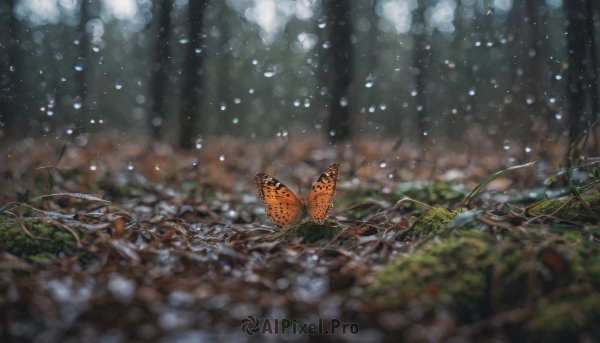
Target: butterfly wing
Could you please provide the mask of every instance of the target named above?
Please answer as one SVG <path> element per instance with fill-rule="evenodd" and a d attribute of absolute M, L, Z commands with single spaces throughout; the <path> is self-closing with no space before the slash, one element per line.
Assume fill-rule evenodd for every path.
<path fill-rule="evenodd" d="M 304 217 L 305 212 L 303 203 L 290 189 L 274 178 L 268 175 L 261 173 L 257 173 L 255 177 L 255 181 L 261 202 L 267 205 L 265 212 L 266 216 L 271 222 L 280 227 L 284 227 L 294 224 Z"/>
<path fill-rule="evenodd" d="M 315 222 L 321 222 L 329 216 L 333 207 L 331 200 L 336 193 L 339 179 L 340 165 L 336 163 L 334 163 L 324 171 L 313 185 L 307 196 L 306 201 L 308 211 Z"/>

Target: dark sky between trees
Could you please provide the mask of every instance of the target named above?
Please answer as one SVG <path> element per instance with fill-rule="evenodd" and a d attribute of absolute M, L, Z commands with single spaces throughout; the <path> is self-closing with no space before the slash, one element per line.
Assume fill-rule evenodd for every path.
<path fill-rule="evenodd" d="M 89 133 L 108 128 L 134 128 L 160 139 L 169 139 L 185 148 L 201 147 L 202 137 L 214 134 L 263 139 L 286 132 L 321 135 L 336 143 L 361 135 L 380 137 L 399 137 L 414 144 L 431 144 L 437 138 L 467 141 L 474 131 L 495 140 L 499 150 L 520 149 L 523 153 L 542 148 L 544 140 L 574 139 L 591 126 L 599 114 L 598 91 L 598 47 L 600 6 L 591 0 L 575 1 L 547 0 L 372 0 L 359 1 L 193 0 L 103 0 L 65 1 L 1 0 L 0 5 L 0 137 L 49 135 L 60 137 L 83 125 Z"/>

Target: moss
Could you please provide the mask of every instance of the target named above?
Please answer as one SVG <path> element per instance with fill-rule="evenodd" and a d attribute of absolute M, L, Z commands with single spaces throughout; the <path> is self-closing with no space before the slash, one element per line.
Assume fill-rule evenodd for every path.
<path fill-rule="evenodd" d="M 34 220 L 23 222 L 30 233 L 42 239 L 33 239 L 23 231 L 18 223 L 12 222 L 8 222 L 5 217 L 0 224 L 0 247 L 10 253 L 23 258 L 34 259 L 39 259 L 44 253 L 48 253 L 56 255 L 72 255 L 78 251 L 77 242 L 73 234 L 64 228 L 55 225 L 41 220 Z M 78 231 L 79 236 L 83 237 L 83 231 Z"/>
<path fill-rule="evenodd" d="M 462 186 L 458 186 L 452 183 L 446 182 L 438 182 L 423 180 L 412 181 L 399 184 L 395 191 L 396 195 L 404 196 L 431 204 L 446 204 L 453 201 L 459 201 L 467 195 L 466 191 Z"/>
<path fill-rule="evenodd" d="M 442 229 L 447 227 L 451 222 L 459 213 L 455 211 L 448 211 L 447 209 L 439 207 L 440 208 L 433 208 L 420 216 L 414 224 L 413 228 L 411 231 L 411 236 L 419 238 L 426 236 L 431 233 Z"/>
<path fill-rule="evenodd" d="M 428 243 L 412 255 L 399 259 L 388 265 L 378 274 L 374 283 L 367 288 L 367 294 L 374 297 L 378 303 L 394 306 L 405 306 L 413 299 L 418 299 L 432 306 L 436 303 L 442 302 L 468 309 L 472 309 L 486 301 L 489 280 L 497 257 L 492 245 L 484 234 L 471 234 L 457 238 L 450 238 L 441 243 Z M 518 257 L 506 263 L 511 265 L 505 267 L 508 268 L 519 263 Z"/>
<path fill-rule="evenodd" d="M 303 242 L 307 244 L 313 243 L 323 239 L 330 240 L 341 231 L 342 227 L 337 221 L 327 219 L 321 224 L 315 222 L 311 220 L 304 220 L 290 227 L 283 229 L 275 234 L 273 237 L 277 239 L 290 240 L 298 238 L 303 238 Z"/>
<path fill-rule="evenodd" d="M 587 328 L 590 324 L 600 322 L 600 295 L 596 294 L 592 294 L 587 296 L 573 297 L 545 304 L 539 308 L 527 325 L 527 329 L 539 333 L 576 332 Z"/>
<path fill-rule="evenodd" d="M 558 199 L 551 199 L 534 204 L 528 209 L 528 213 L 533 216 L 548 215 L 553 213 L 567 201 L 570 202 L 554 215 L 558 218 L 571 221 L 577 221 L 586 222 L 595 219 L 586 210 L 580 201 L 570 196 L 569 197 Z M 600 216 L 600 194 L 593 194 L 591 195 L 582 195 L 582 197 L 589 205 L 593 212 Z"/>

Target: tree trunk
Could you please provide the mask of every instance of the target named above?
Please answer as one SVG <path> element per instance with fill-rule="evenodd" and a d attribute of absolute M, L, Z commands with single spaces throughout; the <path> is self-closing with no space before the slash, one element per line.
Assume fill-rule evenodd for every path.
<path fill-rule="evenodd" d="M 25 89 L 21 81 L 22 72 L 23 56 L 19 37 L 20 21 L 14 16 L 12 12 L 16 2 L 9 0 L 7 8 L 8 14 L 4 15 L 9 17 L 5 27 L 8 34 L 8 43 L 5 47 L 6 57 L 1 66 L 0 75 L 0 122 L 4 123 L 4 127 L 10 130 L 14 136 L 18 136 L 27 132 L 27 124 L 24 113 L 24 96 Z"/>
<path fill-rule="evenodd" d="M 87 59 L 90 42 L 90 37 L 86 30 L 86 25 L 90 18 L 88 12 L 89 2 L 92 0 L 83 0 L 80 7 L 80 23 L 78 27 L 78 59 L 76 62 L 75 90 L 76 100 L 81 102 L 81 107 L 85 114 L 89 115 L 90 111 L 89 104 L 86 104 L 85 100 L 87 91 L 86 78 L 86 71 L 88 62 Z"/>
<path fill-rule="evenodd" d="M 158 37 L 155 48 L 155 55 L 153 65 L 151 69 L 150 80 L 150 90 L 152 98 L 152 114 L 150 118 L 154 136 L 157 140 L 161 138 L 161 128 L 164 121 L 166 112 L 165 105 L 165 97 L 167 93 L 167 89 L 169 73 L 169 48 L 168 41 L 170 29 L 170 15 L 172 7 L 172 0 L 164 0 L 159 3 L 159 10 L 160 15 L 158 31 Z"/>
<path fill-rule="evenodd" d="M 567 105 L 569 120 L 569 138 L 572 143 L 588 124 L 586 123 L 595 120 L 595 113 L 593 116 L 591 111 L 586 111 L 588 101 L 592 102 L 591 87 L 585 84 L 589 82 L 590 75 L 595 75 L 592 69 L 592 57 L 589 49 L 593 42 L 593 28 L 590 17 L 593 13 L 587 12 L 591 5 L 589 0 L 573 0 L 564 2 L 564 8 L 566 17 L 568 21 L 567 31 L 568 67 L 566 71 L 567 88 Z"/>
<path fill-rule="evenodd" d="M 416 98 L 417 102 L 418 134 L 418 142 L 422 148 L 427 138 L 428 122 L 431 118 L 427 117 L 426 95 L 425 97 L 426 90 L 425 77 L 424 73 L 426 64 L 425 57 L 426 56 L 424 42 L 422 42 L 415 36 L 413 47 L 413 52 L 411 64 L 411 71 L 414 75 L 417 93 Z M 425 34 L 420 34 L 421 37 L 425 38 Z"/>
<path fill-rule="evenodd" d="M 202 69 L 203 53 L 196 53 L 196 49 L 202 49 L 202 40 L 203 12 L 206 5 L 206 0 L 191 0 L 189 3 L 189 42 L 187 42 L 184 65 L 184 77 L 180 118 L 181 131 L 179 144 L 181 148 L 190 149 L 193 145 L 192 139 L 197 130 L 196 126 L 199 115 L 198 109 L 201 96 L 203 92 L 203 73 Z"/>
<path fill-rule="evenodd" d="M 350 1 L 344 1 L 326 0 L 324 4 L 324 11 L 330 27 L 329 29 L 328 50 L 325 50 L 326 54 L 325 61 L 325 82 L 329 93 L 328 100 L 329 114 L 327 134 L 332 142 L 340 141 L 349 137 L 350 133 L 350 101 L 352 97 L 349 93 L 352 77 L 352 49 L 351 38 L 352 30 L 350 20 Z"/>

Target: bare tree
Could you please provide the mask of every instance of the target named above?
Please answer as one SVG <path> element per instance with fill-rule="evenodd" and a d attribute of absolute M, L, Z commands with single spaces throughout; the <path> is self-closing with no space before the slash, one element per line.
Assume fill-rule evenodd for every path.
<path fill-rule="evenodd" d="M 346 139 L 350 134 L 350 108 L 349 104 L 351 99 L 349 92 L 349 88 L 352 80 L 352 52 L 353 50 L 351 40 L 352 30 L 350 22 L 350 14 L 351 6 L 350 1 L 342 1 L 328 0 L 324 2 L 324 11 L 328 21 L 329 31 L 329 36 L 326 44 L 330 45 L 326 51 L 324 71 L 325 83 L 329 93 L 328 106 L 329 110 L 328 129 L 328 133 L 333 142 Z"/>
<path fill-rule="evenodd" d="M 158 11 L 160 13 L 157 38 L 155 50 L 154 62 L 150 74 L 150 90 L 152 97 L 152 115 L 150 116 L 154 137 L 158 139 L 161 138 L 161 128 L 166 114 L 165 101 L 167 90 L 169 71 L 169 46 L 168 42 L 170 27 L 170 15 L 172 7 L 172 0 L 163 0 L 158 3 L 159 6 Z"/>
<path fill-rule="evenodd" d="M 203 54 L 196 52 L 196 49 L 202 49 L 201 45 L 203 40 L 202 31 L 204 10 L 207 4 L 205 0 L 191 0 L 189 3 L 189 41 L 186 48 L 184 66 L 184 70 L 185 76 L 183 85 L 181 111 L 180 116 L 181 131 L 179 144 L 181 148 L 190 149 L 193 145 L 192 139 L 197 130 L 196 126 L 200 115 L 199 110 L 199 104 L 203 91 L 203 73 L 202 69 L 203 61 Z"/>

